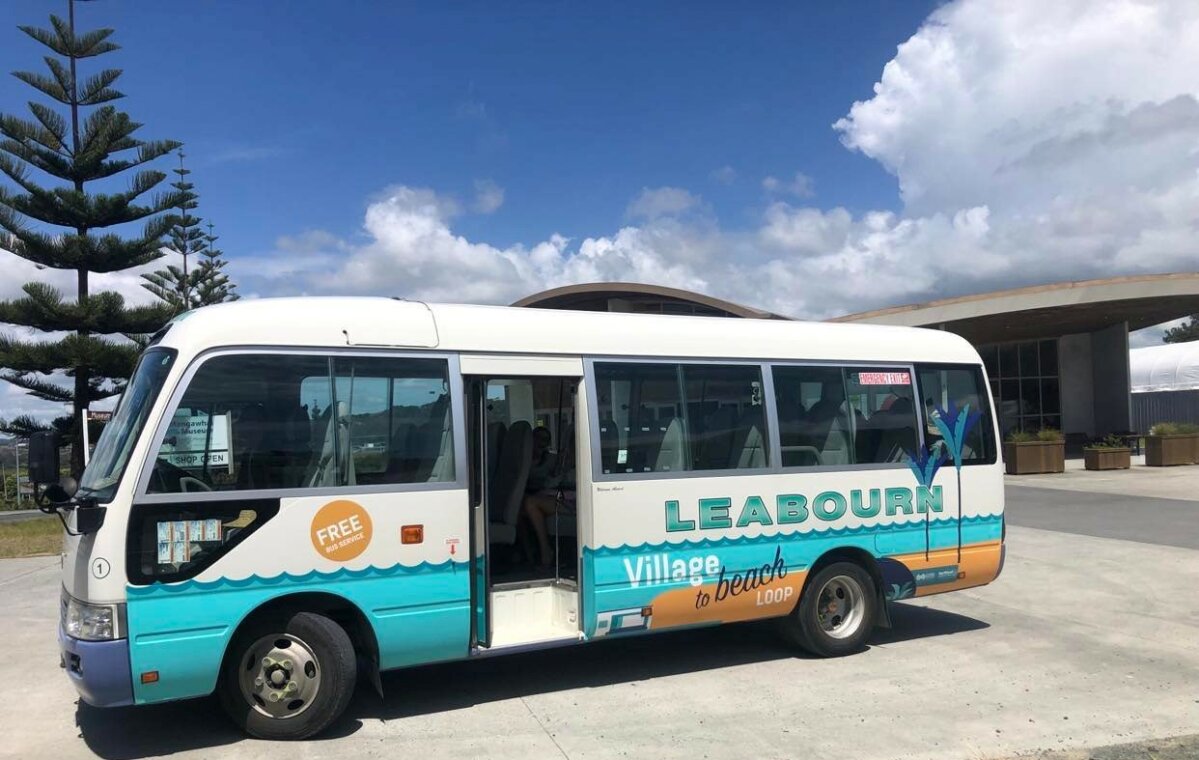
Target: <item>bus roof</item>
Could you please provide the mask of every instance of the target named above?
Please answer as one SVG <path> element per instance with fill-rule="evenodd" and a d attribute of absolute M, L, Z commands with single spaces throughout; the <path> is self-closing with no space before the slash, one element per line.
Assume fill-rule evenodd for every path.
<path fill-rule="evenodd" d="M 160 343 L 190 356 L 212 348 L 233 346 L 355 348 L 415 348 L 457 352 L 586 356 L 623 356 L 695 358 L 891 361 L 920 361 L 979 364 L 978 353 L 964 338 L 946 331 L 878 325 L 595 312 L 455 304 L 436 304 L 377 297 L 298 297 L 249 299 L 201 308 L 178 317 Z"/>

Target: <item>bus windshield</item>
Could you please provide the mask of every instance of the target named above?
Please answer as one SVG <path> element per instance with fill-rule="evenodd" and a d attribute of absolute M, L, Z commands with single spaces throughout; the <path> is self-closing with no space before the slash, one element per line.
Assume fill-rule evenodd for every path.
<path fill-rule="evenodd" d="M 119 402 L 112 420 L 105 427 L 83 476 L 78 495 L 104 503 L 112 500 L 131 453 L 173 363 L 176 351 L 153 347 L 142 355 L 130 381 Z"/>

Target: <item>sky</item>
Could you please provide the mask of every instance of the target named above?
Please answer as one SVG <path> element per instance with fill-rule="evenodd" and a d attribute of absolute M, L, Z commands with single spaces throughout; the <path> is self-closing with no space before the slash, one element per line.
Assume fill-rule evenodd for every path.
<path fill-rule="evenodd" d="M 504 303 L 548 287 L 597 280 L 653 282 L 691 289 L 792 316 L 818 318 L 953 295 L 1053 281 L 1199 268 L 1194 244 L 1199 205 L 1199 4 L 1181 0 L 980 0 L 778 4 L 516 3 L 144 2 L 101 0 L 78 5 L 79 27 L 112 26 L 123 49 L 98 61 L 123 68 L 121 107 L 143 124 L 142 137 L 182 140 L 200 199 L 199 214 L 215 224 L 241 295 L 380 294 L 448 301 Z M 0 22 L 0 70 L 38 68 L 42 51 L 14 25 L 45 24 L 47 11 L 65 12 L 65 2 L 6 0 Z M 41 271 L 0 252 L 0 298 L 11 297 L 29 278 L 69 285 L 70 274 Z M 20 112 L 32 91 L 13 77 L 0 77 L 0 112 Z M 149 300 L 134 272 L 99 279 L 131 300 Z M 0 390 L 0 416 L 32 408 L 9 391 Z"/>

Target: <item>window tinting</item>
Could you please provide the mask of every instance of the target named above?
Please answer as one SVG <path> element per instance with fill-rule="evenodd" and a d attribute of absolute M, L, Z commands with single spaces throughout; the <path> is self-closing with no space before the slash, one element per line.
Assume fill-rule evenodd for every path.
<path fill-rule="evenodd" d="M 774 366 L 772 370 L 779 421 L 783 466 L 830 466 L 906 462 L 919 441 L 910 370 L 902 367 L 863 368 L 819 366 Z"/>
<path fill-rule="evenodd" d="M 597 363 L 595 367 L 602 469 L 604 473 L 634 473 L 763 468 L 768 462 L 760 367 L 740 365 Z"/>
<path fill-rule="evenodd" d="M 852 442 L 854 432 L 847 402 L 842 370 L 836 367 L 816 366 L 780 367 L 772 367 L 783 466 L 817 466 L 850 464 L 855 461 Z"/>
<path fill-rule="evenodd" d="M 175 412 L 157 456 L 149 487 L 151 493 L 229 491 L 453 481 L 454 469 L 447 361 L 440 359 L 257 355 L 218 356 L 204 363 L 196 373 Z"/>
<path fill-rule="evenodd" d="M 846 368 L 844 372 L 847 394 L 856 432 L 854 438 L 854 453 L 856 463 L 887 463 L 907 461 L 918 445 L 918 430 L 911 373 L 905 368 Z"/>
<path fill-rule="evenodd" d="M 982 416 L 967 435 L 962 446 L 962 463 L 976 462 L 989 463 L 995 462 L 996 448 L 994 440 L 994 425 L 982 380 L 982 375 L 977 368 L 946 368 L 931 366 L 920 366 L 917 370 L 920 394 L 925 408 L 925 438 L 930 450 L 940 448 L 948 455 L 942 433 L 936 422 L 942 412 L 953 414 L 955 410 L 964 410 L 969 413 L 982 412 Z"/>

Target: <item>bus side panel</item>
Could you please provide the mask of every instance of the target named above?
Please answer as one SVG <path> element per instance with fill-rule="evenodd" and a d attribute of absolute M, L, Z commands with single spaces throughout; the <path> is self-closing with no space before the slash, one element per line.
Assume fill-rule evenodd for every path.
<path fill-rule="evenodd" d="M 386 494 L 362 494 L 343 499 L 312 497 L 284 499 L 279 514 L 193 580 L 128 587 L 128 627 L 135 702 L 140 704 L 206 695 L 214 689 L 227 646 L 238 625 L 259 606 L 278 598 L 301 593 L 323 593 L 344 599 L 359 608 L 373 629 L 378 644 L 381 670 L 467 656 L 470 625 L 469 563 L 463 547 L 467 545 L 466 490 L 455 489 Z M 334 517 L 344 524 L 349 509 L 363 530 L 349 536 L 352 555 L 321 545 L 331 505 Z M 401 542 L 401 526 L 423 525 L 423 541 L 411 544 Z M 158 682 L 141 684 L 141 674 L 157 670 Z"/>
<path fill-rule="evenodd" d="M 996 464 L 962 469 L 961 558 L 958 551 L 959 522 L 956 480 L 942 475 L 931 489 L 922 490 L 907 468 L 742 476 L 657 479 L 596 484 L 594 491 L 595 542 L 583 550 L 588 637 L 780 616 L 794 608 L 810 566 L 824 553 L 839 548 L 859 549 L 878 559 L 888 599 L 918 596 L 988 583 L 998 575 L 1002 560 L 1002 476 Z"/>

